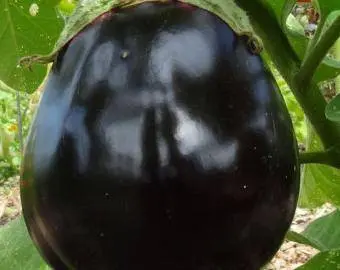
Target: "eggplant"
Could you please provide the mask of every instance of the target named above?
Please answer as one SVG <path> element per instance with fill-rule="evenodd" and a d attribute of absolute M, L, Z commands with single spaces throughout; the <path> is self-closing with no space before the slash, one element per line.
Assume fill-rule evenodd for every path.
<path fill-rule="evenodd" d="M 59 53 L 48 76 L 43 95 L 27 141 L 21 176 L 21 193 L 24 218 L 31 237 L 45 259 L 54 269 L 179 270 L 257 270 L 270 260 L 279 248 L 290 225 L 295 211 L 299 190 L 299 169 L 296 140 L 290 116 L 276 82 L 259 55 L 253 54 L 245 37 L 239 36 L 219 17 L 203 9 L 174 2 L 170 3 L 145 3 L 111 12 L 89 25 L 69 42 Z"/>

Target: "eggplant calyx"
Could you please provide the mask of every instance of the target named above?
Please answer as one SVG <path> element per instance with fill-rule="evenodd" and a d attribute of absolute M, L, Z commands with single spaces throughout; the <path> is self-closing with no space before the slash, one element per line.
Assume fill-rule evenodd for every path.
<path fill-rule="evenodd" d="M 41 55 L 37 54 L 30 56 L 23 57 L 19 62 L 22 67 L 30 69 L 33 64 L 47 64 L 53 62 L 56 58 L 60 50 L 66 45 L 80 32 L 88 25 L 108 14 L 114 14 L 116 9 L 123 9 L 135 6 L 139 4 L 150 2 L 167 3 L 173 3 L 173 0 L 80 0 L 71 16 L 67 20 L 58 40 L 55 45 L 51 53 L 46 55 Z M 261 39 L 256 34 L 245 11 L 238 6 L 235 2 L 235 0 L 175 0 L 177 1 L 204 9 L 214 14 L 219 17 L 232 28 L 236 35 L 247 38 L 247 43 L 251 52 L 255 54 L 260 54 L 263 48 Z"/>

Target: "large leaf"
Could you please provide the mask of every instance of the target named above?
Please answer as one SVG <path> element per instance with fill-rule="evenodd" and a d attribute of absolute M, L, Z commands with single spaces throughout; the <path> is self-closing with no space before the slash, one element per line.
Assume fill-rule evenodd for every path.
<path fill-rule="evenodd" d="M 340 249 L 340 211 L 336 209 L 335 211 L 312 222 L 302 233 L 298 233 L 291 231 L 286 235 L 288 239 L 299 243 L 306 244 L 312 246 L 321 251 L 328 251 L 334 249 Z"/>
<path fill-rule="evenodd" d="M 340 211 L 336 209 L 335 211 L 312 222 L 302 234 L 311 241 L 318 244 L 320 251 L 325 251 L 333 249 L 340 249 Z"/>
<path fill-rule="evenodd" d="M 308 47 L 309 40 L 305 35 L 305 31 L 303 26 L 300 23 L 293 15 L 289 15 L 286 22 L 286 26 L 287 28 L 286 33 L 290 43 L 301 60 L 302 60 L 306 51 L 307 45 Z"/>
<path fill-rule="evenodd" d="M 299 199 L 299 205 L 303 207 L 311 208 L 319 206 L 326 202 L 330 202 L 335 205 L 340 206 L 340 170 L 335 169 L 329 166 L 322 165 L 318 164 L 309 164 L 303 166 L 301 184 L 301 191 Z M 320 140 L 310 125 L 308 127 L 308 135 L 306 147 L 308 151 L 312 152 L 315 151 L 322 151 L 322 145 Z"/>
<path fill-rule="evenodd" d="M 21 57 L 39 53 L 47 53 L 51 51 L 59 35 L 62 28 L 63 22 L 61 18 L 57 18 L 57 13 L 55 7 L 56 1 L 44 0 L 29 1 L 23 0 L 0 0 L 0 68 L 0 79 L 13 88 L 22 91 L 32 92 L 40 83 L 46 71 L 46 67 L 42 66 L 34 66 L 32 71 L 26 69 L 18 68 L 18 64 Z"/>
<path fill-rule="evenodd" d="M 320 82 L 328 80 L 333 79 L 339 75 L 340 75 L 340 61 L 334 59 L 328 56 L 326 56 L 323 61 L 321 65 L 319 66 L 314 75 L 314 77 L 315 81 Z"/>
<path fill-rule="evenodd" d="M 289 231 L 286 235 L 286 239 L 290 241 L 291 241 L 305 245 L 308 245 L 315 248 L 316 249 L 320 250 L 322 248 L 318 245 L 319 244 L 314 242 L 302 234 L 298 233 L 294 231 Z"/>
<path fill-rule="evenodd" d="M 304 265 L 296 269 L 300 270 L 339 269 L 340 267 L 340 226 L 339 228 L 340 220 L 340 210 L 335 210 L 335 211 L 314 221 L 300 234 L 292 231 L 287 234 L 287 238 L 292 241 L 312 246 L 322 252 L 315 256 L 309 261 Z"/>
<path fill-rule="evenodd" d="M 305 264 L 295 269 L 298 270 L 333 270 L 340 269 L 340 250 L 329 250 L 331 251 L 322 252 L 318 254 L 315 256 Z"/>
<path fill-rule="evenodd" d="M 45 264 L 32 242 L 28 234 L 22 217 L 20 217 L 12 221 L 3 227 L 0 228 L 0 269 L 9 270 L 47 270 L 51 269 Z"/>

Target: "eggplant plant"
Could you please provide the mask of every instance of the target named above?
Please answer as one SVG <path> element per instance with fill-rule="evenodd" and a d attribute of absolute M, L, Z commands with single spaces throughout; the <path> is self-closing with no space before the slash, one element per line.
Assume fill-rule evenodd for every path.
<path fill-rule="evenodd" d="M 7 270 L 24 265 L 24 260 L 15 256 L 18 248 L 10 247 L 15 230 L 21 242 L 36 248 L 40 253 L 24 254 L 32 260 L 24 269 L 48 267 L 55 269 L 236 269 L 261 269 L 273 257 L 285 238 L 312 246 L 321 252 L 298 269 L 334 269 L 340 265 L 340 238 L 335 237 L 339 230 L 336 225 L 339 215 L 338 210 L 314 222 L 301 234 L 289 230 L 297 205 L 313 208 L 330 201 L 336 207 L 340 205 L 340 108 L 339 95 L 327 100 L 322 91 L 322 83 L 337 77 L 340 72 L 340 62 L 329 54 L 340 34 L 340 4 L 336 1 L 314 1 L 320 17 L 317 30 L 309 37 L 292 25 L 291 13 L 296 1 L 200 0 L 171 1 L 161 0 L 120 1 L 116 0 L 43 2 L 24 6 L 30 17 L 18 13 L 16 21 L 9 20 L 17 10 L 15 4 L 3 0 L 6 18 L 0 19 L 15 26 L 1 54 L 7 67 L 0 65 L 0 78 L 8 87 L 32 93 L 46 76 L 41 88 L 43 93 L 25 145 L 20 182 L 23 216 L 0 230 L 0 243 L 7 251 L 2 260 Z M 294 114 L 285 103 L 276 72 L 280 74 L 290 90 L 297 108 L 306 117 L 306 134 L 300 138 Z M 34 45 L 22 37 L 23 28 L 40 38 Z M 7 53 L 10 40 L 16 48 L 15 55 Z M 301 138 L 305 146 L 303 151 L 297 147 Z M 54 23 L 45 26 L 47 19 Z"/>

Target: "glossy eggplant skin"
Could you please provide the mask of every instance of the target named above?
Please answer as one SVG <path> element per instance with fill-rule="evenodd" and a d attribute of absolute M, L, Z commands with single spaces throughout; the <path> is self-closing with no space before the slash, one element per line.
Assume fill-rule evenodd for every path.
<path fill-rule="evenodd" d="M 265 68 L 259 56 L 250 52 L 244 39 L 236 36 L 229 26 L 216 16 L 204 10 L 183 8 L 175 4 L 152 4 L 148 3 L 122 10 L 97 21 L 76 36 L 59 55 L 51 70 L 28 140 L 23 164 L 21 192 L 24 216 L 31 236 L 46 260 L 54 269 L 181 270 L 257 270 L 272 257 L 279 247 L 294 215 L 299 187 L 299 171 L 296 142 L 290 117 L 276 84 Z"/>

